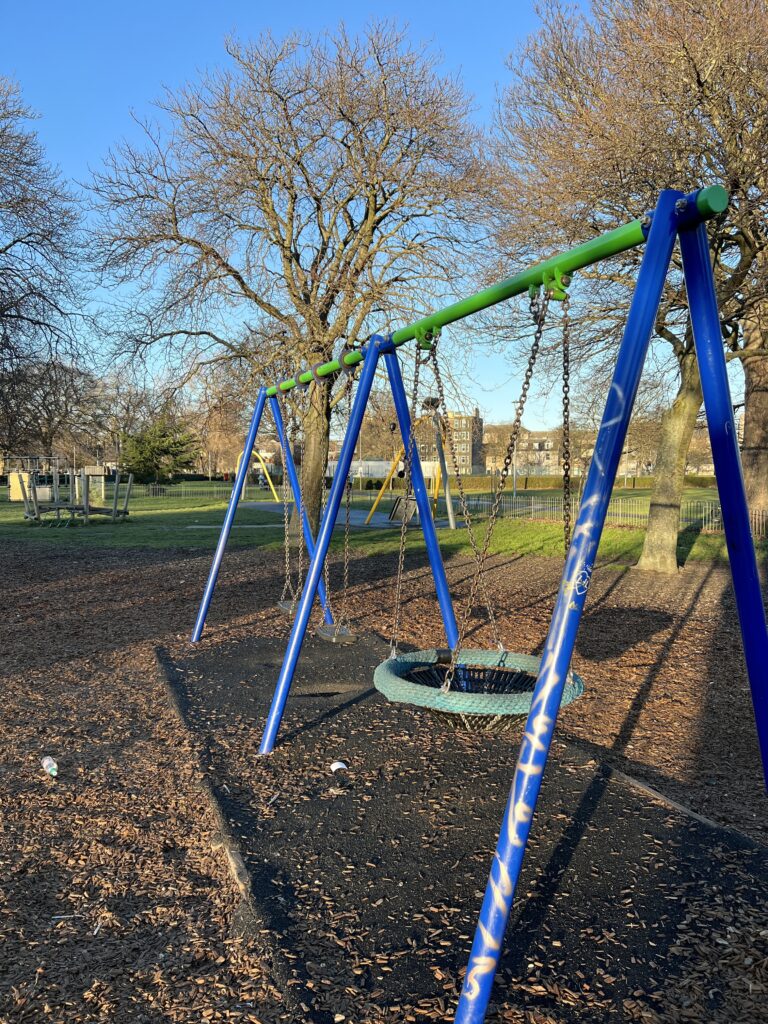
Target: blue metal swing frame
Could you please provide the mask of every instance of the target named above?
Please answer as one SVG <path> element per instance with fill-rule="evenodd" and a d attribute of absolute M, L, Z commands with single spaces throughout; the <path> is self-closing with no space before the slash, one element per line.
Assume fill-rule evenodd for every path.
<path fill-rule="evenodd" d="M 667 189 L 647 219 L 645 248 L 611 384 L 542 657 L 534 693 L 455 1018 L 455 1024 L 480 1024 L 484 1021 L 567 676 L 613 486 L 675 242 L 679 239 L 710 439 L 765 778 L 768 786 L 768 631 L 740 461 L 705 222 L 696 191 L 688 195 Z M 392 337 L 372 336 L 362 349 L 363 365 L 349 423 L 262 738 L 260 754 L 273 750 L 322 572 L 378 361 L 384 358 L 405 450 L 409 450 L 411 423 L 402 377 Z M 448 646 L 453 648 L 458 639 L 457 626 L 418 453 L 414 447 L 412 481 Z M 249 459 L 243 458 L 192 638 L 199 639 L 210 601 Z M 265 399 L 265 389 L 260 391 L 246 445 L 248 455 L 253 447 Z"/>
<path fill-rule="evenodd" d="M 219 572 L 239 502 L 242 495 L 265 405 L 267 400 L 266 387 L 260 387 L 238 471 L 233 486 L 224 520 L 191 637 L 192 643 L 197 643 L 201 638 L 217 582 Z M 311 560 L 314 556 L 315 546 L 310 523 L 301 496 L 300 484 L 289 441 L 286 435 L 279 400 L 275 395 L 268 399 L 280 447 L 285 457 L 284 470 L 288 476 L 296 508 L 301 510 L 303 536 Z M 334 626 L 334 621 L 322 578 L 317 589 L 323 611 L 325 624 Z"/>

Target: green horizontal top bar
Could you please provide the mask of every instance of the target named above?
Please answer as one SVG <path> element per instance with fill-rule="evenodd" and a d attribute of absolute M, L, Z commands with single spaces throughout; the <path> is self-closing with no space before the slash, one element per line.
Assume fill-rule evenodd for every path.
<path fill-rule="evenodd" d="M 638 219 L 529 268 L 514 276 L 474 294 L 393 333 L 392 340 L 395 346 L 399 346 L 425 333 L 439 329 L 473 314 L 554 280 L 556 274 L 567 275 L 645 243 L 644 220 Z M 712 186 L 695 192 L 695 203 L 702 218 L 707 219 L 723 211 L 728 205 L 728 193 L 720 186 Z M 290 378 L 268 388 L 267 395 L 273 396 L 279 391 L 286 392 L 300 385 L 309 384 L 313 379 L 313 371 L 304 371 L 294 378 Z M 316 367 L 315 373 L 322 378 L 339 372 L 342 368 L 340 360 L 333 360 Z M 346 367 L 353 367 L 364 360 L 363 351 L 357 350 L 346 354 L 343 358 Z"/>
<path fill-rule="evenodd" d="M 699 190 L 696 194 L 695 201 L 699 212 L 704 219 L 708 219 L 717 216 L 725 211 L 729 204 L 729 195 L 726 189 L 719 185 L 714 185 Z"/>

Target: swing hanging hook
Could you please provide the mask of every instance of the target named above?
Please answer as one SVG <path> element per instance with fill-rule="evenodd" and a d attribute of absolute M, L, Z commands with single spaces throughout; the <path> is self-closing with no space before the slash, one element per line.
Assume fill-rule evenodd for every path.
<path fill-rule="evenodd" d="M 417 325 L 414 332 L 417 343 L 419 349 L 428 352 L 435 346 L 440 336 L 440 329 L 432 326 L 427 327 Z"/>
<path fill-rule="evenodd" d="M 563 273 L 558 267 L 555 267 L 552 272 L 545 271 L 542 276 L 542 283 L 544 291 L 548 293 L 551 300 L 562 301 L 566 298 L 568 288 L 572 279 L 571 275 Z"/>

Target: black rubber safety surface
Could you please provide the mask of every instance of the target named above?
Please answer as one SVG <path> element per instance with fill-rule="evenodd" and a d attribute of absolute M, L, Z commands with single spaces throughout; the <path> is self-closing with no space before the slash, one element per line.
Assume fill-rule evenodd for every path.
<path fill-rule="evenodd" d="M 372 687 L 373 668 L 388 655 L 387 645 L 377 637 L 364 637 L 352 647 L 337 648 L 316 639 L 306 640 L 275 753 L 263 759 L 256 753 L 284 650 L 284 640 L 253 640 L 192 649 L 175 661 L 164 651 L 159 658 L 199 742 L 213 787 L 240 845 L 271 940 L 293 962 L 309 1022 L 452 1019 L 521 736 L 455 733 L 427 712 L 387 703 Z M 654 800 L 595 762 L 581 749 L 554 741 L 488 1021 L 524 1019 L 505 1015 L 516 1007 L 559 1021 L 687 1020 L 686 1007 L 706 1005 L 706 1019 L 721 1021 L 736 975 L 718 943 L 738 929 L 744 907 L 765 906 L 768 851 L 736 834 L 709 827 Z M 287 1019 L 284 1006 L 258 1008 L 264 1023 Z M 333 774 L 329 765 L 341 759 L 349 769 Z M 561 714 L 579 714 L 578 702 Z M 664 1016 L 671 1006 L 680 1016 Z"/>

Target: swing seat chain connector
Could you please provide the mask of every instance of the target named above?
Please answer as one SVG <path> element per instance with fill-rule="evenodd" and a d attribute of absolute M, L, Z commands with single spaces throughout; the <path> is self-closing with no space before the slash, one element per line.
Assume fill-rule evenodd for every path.
<path fill-rule="evenodd" d="M 544 271 L 542 278 L 542 290 L 547 295 L 550 300 L 560 301 L 564 301 L 567 295 L 567 290 L 572 280 L 571 275 L 565 274 L 556 266 L 553 271 Z M 536 302 L 539 298 L 540 287 L 532 284 L 529 288 L 529 297 L 532 303 Z"/>
<path fill-rule="evenodd" d="M 415 329 L 415 337 L 419 349 L 429 352 L 433 349 L 440 337 L 440 328 L 420 326 L 417 325 Z"/>

